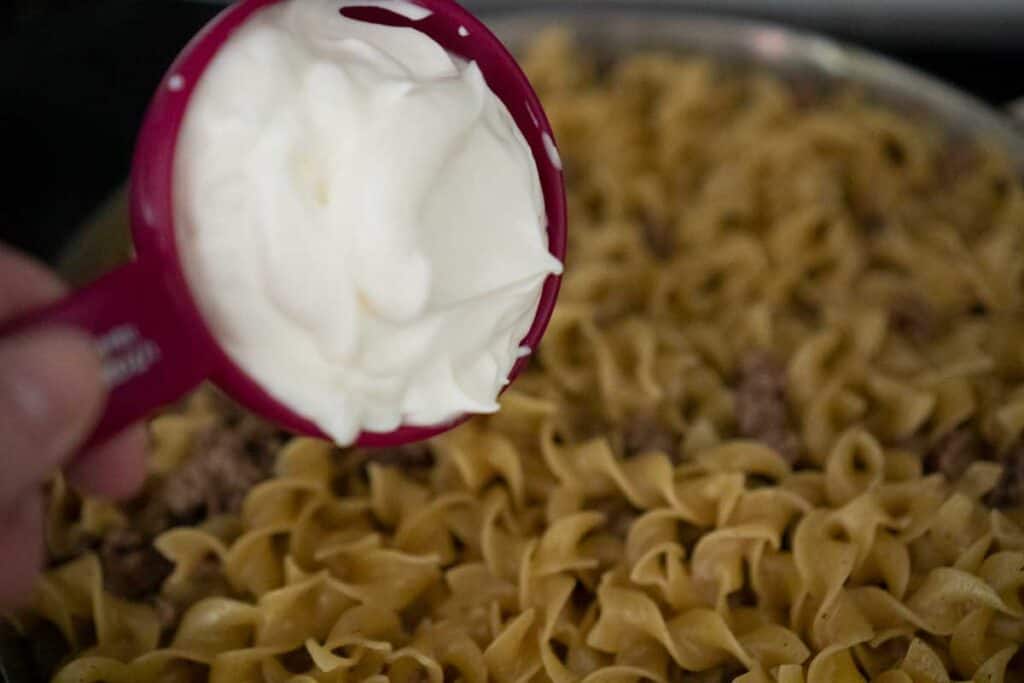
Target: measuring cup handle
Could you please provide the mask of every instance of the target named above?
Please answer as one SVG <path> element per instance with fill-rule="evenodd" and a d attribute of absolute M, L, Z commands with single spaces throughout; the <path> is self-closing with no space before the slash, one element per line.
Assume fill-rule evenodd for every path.
<path fill-rule="evenodd" d="M 162 405 L 176 400 L 198 385 L 208 376 L 212 361 L 204 334 L 197 334 L 193 323 L 176 313 L 179 309 L 157 271 L 136 261 L 114 271 L 53 305 L 0 325 L 0 337 L 42 325 L 59 324 L 73 326 L 87 332 L 92 336 L 103 359 L 104 378 L 108 386 L 108 398 L 102 415 L 85 448 L 101 443 Z"/>

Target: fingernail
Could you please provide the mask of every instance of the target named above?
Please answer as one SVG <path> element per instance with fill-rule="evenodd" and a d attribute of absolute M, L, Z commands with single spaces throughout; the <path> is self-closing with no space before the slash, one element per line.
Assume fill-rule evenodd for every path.
<path fill-rule="evenodd" d="M 0 437 L 7 461 L 14 460 L 16 469 L 18 460 L 35 459 L 43 462 L 25 464 L 26 469 L 41 472 L 44 477 L 48 470 L 61 463 L 85 437 L 96 419 L 105 396 L 100 359 L 88 336 L 73 330 L 55 328 L 21 334 L 0 341 L 0 424 L 3 428 Z"/>

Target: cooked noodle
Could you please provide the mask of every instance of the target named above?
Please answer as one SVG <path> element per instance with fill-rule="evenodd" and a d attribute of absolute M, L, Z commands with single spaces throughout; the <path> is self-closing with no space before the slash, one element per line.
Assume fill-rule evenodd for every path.
<path fill-rule="evenodd" d="M 652 54 L 629 58 L 601 74 L 559 33 L 541 38 L 524 62 L 556 128 L 566 166 L 572 225 L 565 291 L 532 370 L 505 395 L 500 415 L 477 419 L 416 453 L 341 452 L 309 439 L 293 439 L 278 452 L 273 477 L 251 489 L 238 512 L 203 501 L 208 518 L 161 532 L 154 544 L 174 567 L 156 594 L 125 601 L 106 590 L 99 554 L 89 550 L 47 572 L 19 625 L 56 624 L 74 652 L 55 677 L 61 683 L 212 680 L 220 682 L 451 681 L 736 681 L 794 683 L 1024 680 L 1018 649 L 1024 641 L 1024 464 L 1024 194 L 1006 158 L 846 93 L 808 98 L 768 75 L 729 73 L 711 61 Z M 169 477 L 237 419 L 206 392 L 154 422 L 153 482 Z M 57 483 L 51 495 L 51 552 L 71 556 L 104 534 L 137 523 L 131 512 L 76 498 Z M 390 467 L 408 455 L 417 467 Z"/>

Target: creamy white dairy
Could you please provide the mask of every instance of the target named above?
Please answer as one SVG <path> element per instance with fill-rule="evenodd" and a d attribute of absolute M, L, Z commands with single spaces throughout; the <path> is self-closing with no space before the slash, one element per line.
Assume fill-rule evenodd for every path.
<path fill-rule="evenodd" d="M 259 11 L 230 38 L 198 82 L 180 134 L 175 169 L 176 232 L 188 281 L 206 320 L 229 356 L 272 395 L 318 425 L 339 443 L 351 443 L 361 431 L 389 432 L 401 425 L 435 425 L 465 412 L 490 413 L 533 320 L 545 278 L 562 267 L 548 252 L 545 211 L 537 169 L 528 146 L 504 105 L 488 88 L 477 66 L 454 56 L 415 29 L 368 24 L 341 16 L 340 7 L 364 4 L 347 0 L 291 0 Z M 388 0 L 371 0 L 374 6 L 389 7 Z"/>

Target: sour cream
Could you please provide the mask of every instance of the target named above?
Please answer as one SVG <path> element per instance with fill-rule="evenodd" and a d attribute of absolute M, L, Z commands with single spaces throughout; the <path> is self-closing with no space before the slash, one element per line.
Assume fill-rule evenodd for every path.
<path fill-rule="evenodd" d="M 532 323 L 545 279 L 563 267 L 548 251 L 544 203 L 533 155 L 505 106 L 486 84 L 477 65 L 453 55 L 415 29 L 372 24 L 344 17 L 340 9 L 360 3 L 349 0 L 290 0 L 259 11 L 225 43 L 196 86 L 180 135 L 175 163 L 176 236 L 189 285 L 210 328 L 230 357 L 271 395 L 317 424 L 338 443 L 349 444 L 363 431 L 389 432 L 401 425 L 435 425 L 464 413 L 496 412 L 496 398 L 520 352 L 519 345 Z M 389 0 L 371 0 L 374 6 L 388 8 Z M 408 13 L 410 3 L 396 2 L 396 7 Z"/>

